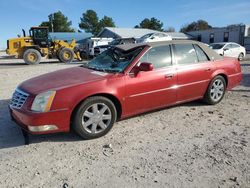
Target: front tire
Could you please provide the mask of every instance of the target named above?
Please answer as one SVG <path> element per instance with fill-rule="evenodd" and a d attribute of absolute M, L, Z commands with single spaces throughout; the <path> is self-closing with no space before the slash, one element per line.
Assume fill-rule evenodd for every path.
<path fill-rule="evenodd" d="M 103 136 L 109 132 L 113 126 L 114 123 L 116 122 L 117 114 L 116 108 L 112 101 L 104 97 L 100 96 L 96 96 L 88 98 L 78 107 L 78 108 L 73 118 L 73 125 L 72 123 L 73 128 L 76 132 L 80 136 L 85 139 L 92 139 L 97 138 Z"/>
<path fill-rule="evenodd" d="M 39 51 L 35 49 L 27 49 L 24 53 L 23 58 L 26 64 L 33 65 L 39 64 L 41 60 L 41 55 Z"/>
<path fill-rule="evenodd" d="M 204 98 L 205 102 L 211 105 L 217 104 L 218 103 L 223 99 L 226 89 L 226 82 L 223 76 L 218 75 L 220 76 L 217 76 L 211 81 L 207 90 Z"/>

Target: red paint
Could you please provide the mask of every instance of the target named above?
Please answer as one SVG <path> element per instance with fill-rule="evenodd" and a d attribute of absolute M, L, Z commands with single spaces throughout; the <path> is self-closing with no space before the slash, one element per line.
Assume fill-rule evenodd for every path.
<path fill-rule="evenodd" d="M 231 58 L 225 58 L 221 60 L 202 63 L 184 66 L 175 65 L 171 67 L 162 69 L 144 72 L 140 72 L 136 75 L 131 74 L 134 66 L 138 61 L 139 57 L 148 49 L 146 47 L 143 52 L 139 55 L 123 73 L 115 73 L 117 74 L 108 73 L 101 75 L 94 73 L 95 71 L 80 67 L 70 68 L 46 74 L 26 81 L 21 84 L 19 88 L 27 93 L 31 94 L 21 110 L 11 109 L 12 116 L 15 120 L 22 128 L 27 130 L 27 125 L 37 126 L 47 124 L 55 124 L 59 129 L 52 132 L 67 132 L 70 128 L 70 119 L 73 111 L 81 101 L 92 95 L 101 95 L 105 94 L 112 95 L 120 102 L 122 109 L 121 119 L 141 113 L 163 107 L 197 99 L 203 97 L 210 81 L 218 74 L 223 74 L 228 80 L 228 84 L 227 89 L 231 89 L 240 83 L 242 76 L 239 62 L 235 59 Z M 37 94 L 49 90 L 57 90 L 50 112 L 42 113 L 35 113 L 30 110 L 32 102 Z"/>

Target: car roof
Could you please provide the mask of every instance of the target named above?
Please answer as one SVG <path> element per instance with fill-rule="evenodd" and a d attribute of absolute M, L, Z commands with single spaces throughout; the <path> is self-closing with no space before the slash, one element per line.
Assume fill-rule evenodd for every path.
<path fill-rule="evenodd" d="M 171 40 L 169 41 L 162 41 L 158 42 L 142 43 L 134 43 L 122 45 L 117 45 L 117 49 L 118 48 L 125 51 L 141 46 L 146 46 L 153 47 L 165 45 L 176 44 L 188 44 L 192 43 L 193 44 L 199 43 L 201 42 L 190 40 Z"/>
<path fill-rule="evenodd" d="M 228 44 L 225 42 L 219 42 L 215 43 L 212 43 L 209 45 L 214 44 Z"/>
<path fill-rule="evenodd" d="M 124 38 L 118 38 L 114 40 L 121 40 L 126 39 L 124 40 L 129 39 L 136 39 L 132 37 L 126 37 Z"/>
<path fill-rule="evenodd" d="M 240 45 L 234 42 L 218 42 L 216 43 L 212 43 L 209 45 L 214 44 L 219 44 L 223 45 L 228 44 L 235 44 Z"/>
<path fill-rule="evenodd" d="M 203 43 L 197 41 L 191 40 L 171 40 L 169 41 L 154 42 L 148 43 L 139 43 L 131 44 L 117 45 L 116 48 L 126 51 L 139 47 L 144 47 L 148 46 L 149 47 L 154 47 L 166 45 L 177 44 L 196 44 L 201 47 L 204 52 L 210 57 L 208 58 L 216 60 L 218 59 L 222 59 L 223 57 L 218 54 L 213 50 L 211 49 Z"/>

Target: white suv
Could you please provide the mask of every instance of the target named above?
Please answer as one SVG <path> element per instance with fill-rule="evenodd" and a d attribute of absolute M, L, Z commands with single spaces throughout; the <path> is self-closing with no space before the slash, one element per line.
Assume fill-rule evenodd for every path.
<path fill-rule="evenodd" d="M 213 43 L 208 46 L 213 49 L 219 54 L 223 56 L 234 57 L 240 59 L 238 60 L 242 60 L 245 57 L 246 53 L 246 49 L 240 45 L 236 43 L 230 42 L 227 42 L 223 43 Z"/>

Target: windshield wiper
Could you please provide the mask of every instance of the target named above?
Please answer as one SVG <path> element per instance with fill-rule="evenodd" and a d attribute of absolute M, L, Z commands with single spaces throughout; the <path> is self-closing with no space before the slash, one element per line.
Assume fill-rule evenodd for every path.
<path fill-rule="evenodd" d="M 106 72 L 114 73 L 121 72 L 120 70 L 109 69 L 105 69 Z"/>

